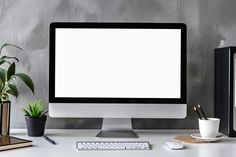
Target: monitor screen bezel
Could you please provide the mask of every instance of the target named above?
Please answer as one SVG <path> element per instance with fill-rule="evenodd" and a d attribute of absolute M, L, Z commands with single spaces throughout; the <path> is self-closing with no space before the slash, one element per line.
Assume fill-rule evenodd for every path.
<path fill-rule="evenodd" d="M 183 23 L 96 23 L 74 22 L 54 22 L 50 24 L 49 49 L 50 54 L 49 55 L 49 103 L 136 103 L 145 104 L 143 103 L 153 104 L 157 104 L 161 103 L 168 104 L 186 104 L 186 92 L 187 88 L 186 83 L 187 85 L 186 78 L 186 66 L 187 62 L 186 51 L 186 43 L 187 45 L 186 38 L 187 34 L 186 29 L 186 25 Z M 181 84 L 180 98 L 110 98 L 80 97 L 55 97 L 55 37 L 57 28 L 93 28 L 100 29 L 104 28 L 109 29 L 115 28 L 124 29 L 180 29 L 181 31 L 181 81 L 180 86 Z"/>

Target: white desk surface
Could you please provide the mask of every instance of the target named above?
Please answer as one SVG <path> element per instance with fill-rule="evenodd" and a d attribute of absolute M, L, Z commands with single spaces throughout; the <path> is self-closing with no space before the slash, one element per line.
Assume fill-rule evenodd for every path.
<path fill-rule="evenodd" d="M 179 150 L 171 150 L 165 147 L 164 146 L 165 142 L 173 139 L 177 135 L 188 135 L 192 133 L 197 132 L 196 130 L 136 130 L 136 132 L 140 138 L 138 139 L 118 139 L 121 140 L 142 140 L 149 141 L 152 146 L 152 150 L 147 150 L 125 151 L 127 150 L 119 151 L 75 151 L 75 145 L 76 141 L 81 140 L 102 140 L 95 137 L 99 130 L 91 130 L 51 129 L 47 129 L 44 134 L 56 141 L 57 145 L 53 145 L 45 140 L 41 137 L 28 137 L 26 134 L 26 130 L 22 129 L 12 129 L 11 132 L 11 136 L 33 140 L 33 147 L 30 147 L 12 150 L 4 151 L 0 152 L 0 157 L 116 157 L 120 156 L 125 157 L 164 157 L 168 156 L 183 157 L 236 157 L 236 138 L 232 138 L 224 137 L 221 142 L 216 143 L 194 144 L 184 144 L 185 149 Z M 104 140 L 118 140 L 116 139 L 101 139 Z"/>

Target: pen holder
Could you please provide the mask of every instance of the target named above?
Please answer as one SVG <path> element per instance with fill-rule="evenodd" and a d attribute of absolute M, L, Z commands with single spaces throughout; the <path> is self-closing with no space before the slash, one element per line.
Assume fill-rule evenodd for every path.
<path fill-rule="evenodd" d="M 205 119 L 200 119 L 198 120 L 199 124 L 199 130 L 202 138 L 215 138 L 219 130 L 220 119 L 216 118 L 208 118 L 207 120 Z"/>

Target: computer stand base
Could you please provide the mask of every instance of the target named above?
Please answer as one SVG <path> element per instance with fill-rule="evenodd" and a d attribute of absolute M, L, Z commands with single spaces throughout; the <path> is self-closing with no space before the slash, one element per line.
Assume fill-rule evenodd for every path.
<path fill-rule="evenodd" d="M 96 136 L 96 137 L 103 138 L 138 138 L 138 136 L 134 131 L 133 133 L 132 127 L 131 118 L 104 118 L 103 121 L 102 129 Z"/>
<path fill-rule="evenodd" d="M 125 130 L 118 131 L 118 130 L 116 131 L 112 130 L 114 131 L 110 130 L 109 131 L 107 130 L 105 131 L 100 131 L 96 136 L 96 137 L 103 138 L 138 138 L 138 136 L 135 132 L 131 131 L 123 131 Z"/>

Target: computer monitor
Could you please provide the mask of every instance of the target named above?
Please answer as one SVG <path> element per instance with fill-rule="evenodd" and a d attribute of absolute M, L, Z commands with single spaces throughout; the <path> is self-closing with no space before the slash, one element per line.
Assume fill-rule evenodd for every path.
<path fill-rule="evenodd" d="M 49 115 L 52 117 L 78 117 L 103 118 L 103 123 L 102 130 L 98 136 L 110 137 L 123 136 L 129 136 L 138 137 L 132 131 L 131 118 L 184 118 L 186 115 L 186 24 L 176 23 L 65 23 L 52 23 L 50 26 L 50 41 L 49 108 Z"/>

